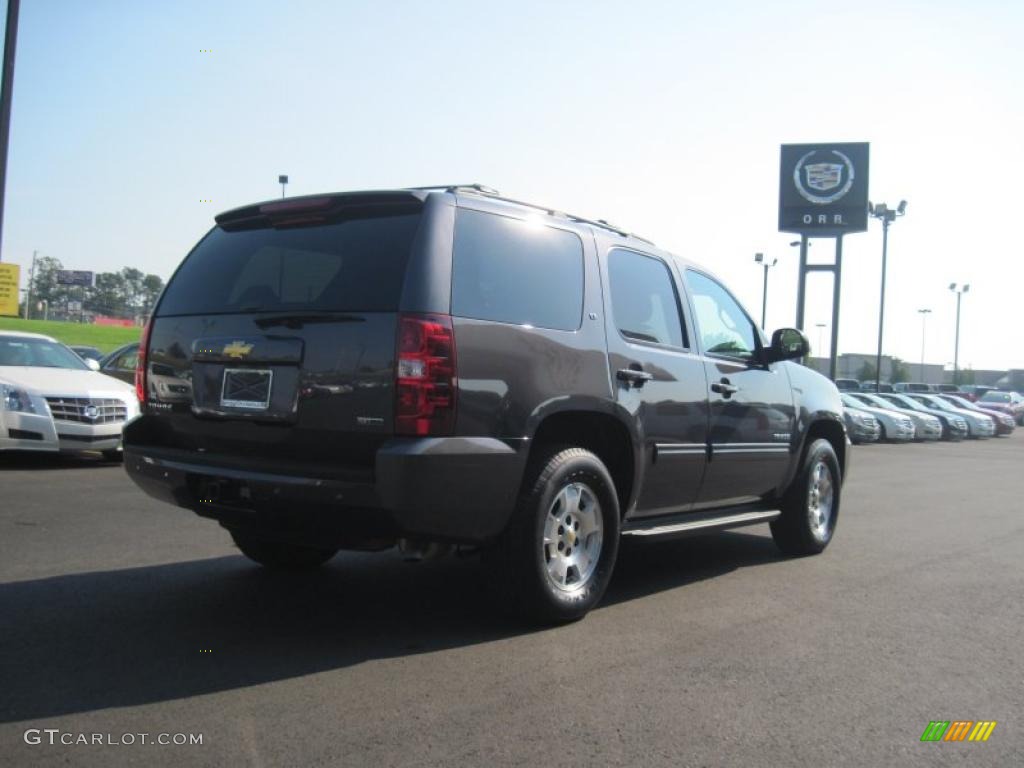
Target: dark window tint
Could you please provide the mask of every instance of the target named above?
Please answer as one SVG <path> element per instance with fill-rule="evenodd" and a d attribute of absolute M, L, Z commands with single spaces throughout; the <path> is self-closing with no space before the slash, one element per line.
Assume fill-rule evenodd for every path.
<path fill-rule="evenodd" d="M 626 339 L 663 344 L 681 348 L 687 346 L 680 315 L 678 299 L 671 274 L 666 264 L 658 259 L 627 250 L 614 249 L 609 253 L 608 266 L 613 315 L 617 329 Z"/>
<path fill-rule="evenodd" d="M 695 316 L 695 321 L 699 330 L 702 346 L 705 353 L 745 359 L 752 359 L 757 349 L 756 336 L 753 323 L 733 297 L 716 281 L 698 272 L 688 271 L 688 280 Z"/>
<path fill-rule="evenodd" d="M 575 330 L 580 327 L 583 301 L 583 256 L 581 240 L 575 233 L 505 217 L 463 209 L 457 215 L 454 246 L 452 292 L 452 314 L 459 316 L 561 330 Z"/>
<path fill-rule="evenodd" d="M 212 231 L 189 256 L 169 284 L 159 308 L 159 315 L 179 315 L 298 310 L 305 311 L 392 311 L 398 308 L 406 264 L 420 218 L 418 213 L 359 217 L 319 226 L 258 229 L 228 232 L 218 228 Z"/>

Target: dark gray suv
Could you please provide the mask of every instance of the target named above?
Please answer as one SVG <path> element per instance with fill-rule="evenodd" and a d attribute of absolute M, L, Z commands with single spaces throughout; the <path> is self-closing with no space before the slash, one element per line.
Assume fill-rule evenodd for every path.
<path fill-rule="evenodd" d="M 418 557 L 463 544 L 481 549 L 507 603 L 542 621 L 580 618 L 599 601 L 611 577 L 621 536 L 672 536 L 767 522 L 781 550 L 797 555 L 821 552 L 834 535 L 849 448 L 839 395 L 831 381 L 790 360 L 807 354 L 807 341 L 796 329 L 777 330 L 769 342 L 724 285 L 708 271 L 612 226 L 501 197 L 479 186 L 327 194 L 261 203 L 223 213 L 168 283 L 142 339 L 136 383 L 143 413 L 124 430 L 125 467 L 146 493 L 220 522 L 246 556 L 270 568 L 319 566 L 340 549 L 376 550 L 396 546 Z"/>

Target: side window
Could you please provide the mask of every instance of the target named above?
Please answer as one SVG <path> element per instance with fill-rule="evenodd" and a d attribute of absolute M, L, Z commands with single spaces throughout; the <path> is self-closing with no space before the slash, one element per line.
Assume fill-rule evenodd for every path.
<path fill-rule="evenodd" d="M 704 353 L 750 360 L 755 356 L 757 349 L 756 335 L 753 323 L 732 296 L 718 283 L 705 275 L 691 270 L 688 274 L 688 282 L 694 308 L 695 317 Z"/>
<path fill-rule="evenodd" d="M 579 330 L 582 317 L 584 281 L 582 240 L 572 232 L 501 216 L 460 208 L 456 221 L 453 260 L 452 291 L 452 315 L 566 331 Z"/>
<path fill-rule="evenodd" d="M 137 366 L 137 359 L 138 361 L 137 351 L 133 350 L 129 350 L 118 357 L 113 363 L 112 367 L 118 370 L 125 370 L 123 371 L 134 370 Z"/>
<path fill-rule="evenodd" d="M 629 340 L 651 342 L 683 348 L 688 346 L 682 322 L 677 293 L 668 266 L 661 260 L 632 251 L 612 248 L 608 257 L 608 268 L 612 311 L 616 326 L 621 334 Z"/>

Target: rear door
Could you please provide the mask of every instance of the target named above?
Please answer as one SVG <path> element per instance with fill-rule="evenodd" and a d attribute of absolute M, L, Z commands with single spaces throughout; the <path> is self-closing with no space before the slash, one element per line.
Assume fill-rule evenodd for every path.
<path fill-rule="evenodd" d="M 393 431 L 396 331 L 406 269 L 421 221 L 420 201 L 354 205 L 326 198 L 327 203 L 286 201 L 279 210 L 265 206 L 226 216 L 188 256 L 168 285 L 153 319 L 147 361 L 149 411 L 159 423 L 151 432 L 166 446 L 256 460 L 267 459 L 286 465 L 320 462 L 334 468 L 348 464 L 371 465 L 376 446 Z"/>
<path fill-rule="evenodd" d="M 789 378 L 784 363 L 766 365 L 761 362 L 762 341 L 754 323 L 733 296 L 716 279 L 691 268 L 685 275 L 709 387 L 710 459 L 698 501 L 698 506 L 740 503 L 754 500 L 774 490 L 782 481 L 789 465 L 794 425 L 794 405 Z"/>
<path fill-rule="evenodd" d="M 611 248 L 604 262 L 606 292 L 609 304 L 606 324 L 610 366 L 618 403 L 636 420 L 643 438 L 644 470 L 635 516 L 651 516 L 685 510 L 694 502 L 703 476 L 707 452 L 707 387 L 702 362 L 694 351 L 673 271 L 667 262 L 658 256 L 624 248 Z"/>

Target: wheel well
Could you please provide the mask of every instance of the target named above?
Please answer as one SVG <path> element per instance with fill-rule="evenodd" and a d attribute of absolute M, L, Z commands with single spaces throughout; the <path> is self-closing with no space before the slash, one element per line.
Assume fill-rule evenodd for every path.
<path fill-rule="evenodd" d="M 842 425 L 836 421 L 824 419 L 813 422 L 809 427 L 804 449 L 804 455 L 814 440 L 824 438 L 830 442 L 835 452 L 841 469 L 846 466 L 846 459 L 845 454 L 846 448 L 845 433 Z"/>
<path fill-rule="evenodd" d="M 593 412 L 565 412 L 552 415 L 543 420 L 535 433 L 530 450 L 531 456 L 543 446 L 562 444 L 583 448 L 592 452 L 605 464 L 614 482 L 620 506 L 620 514 L 625 512 L 632 494 L 635 472 L 632 441 L 626 427 L 612 416 Z"/>

